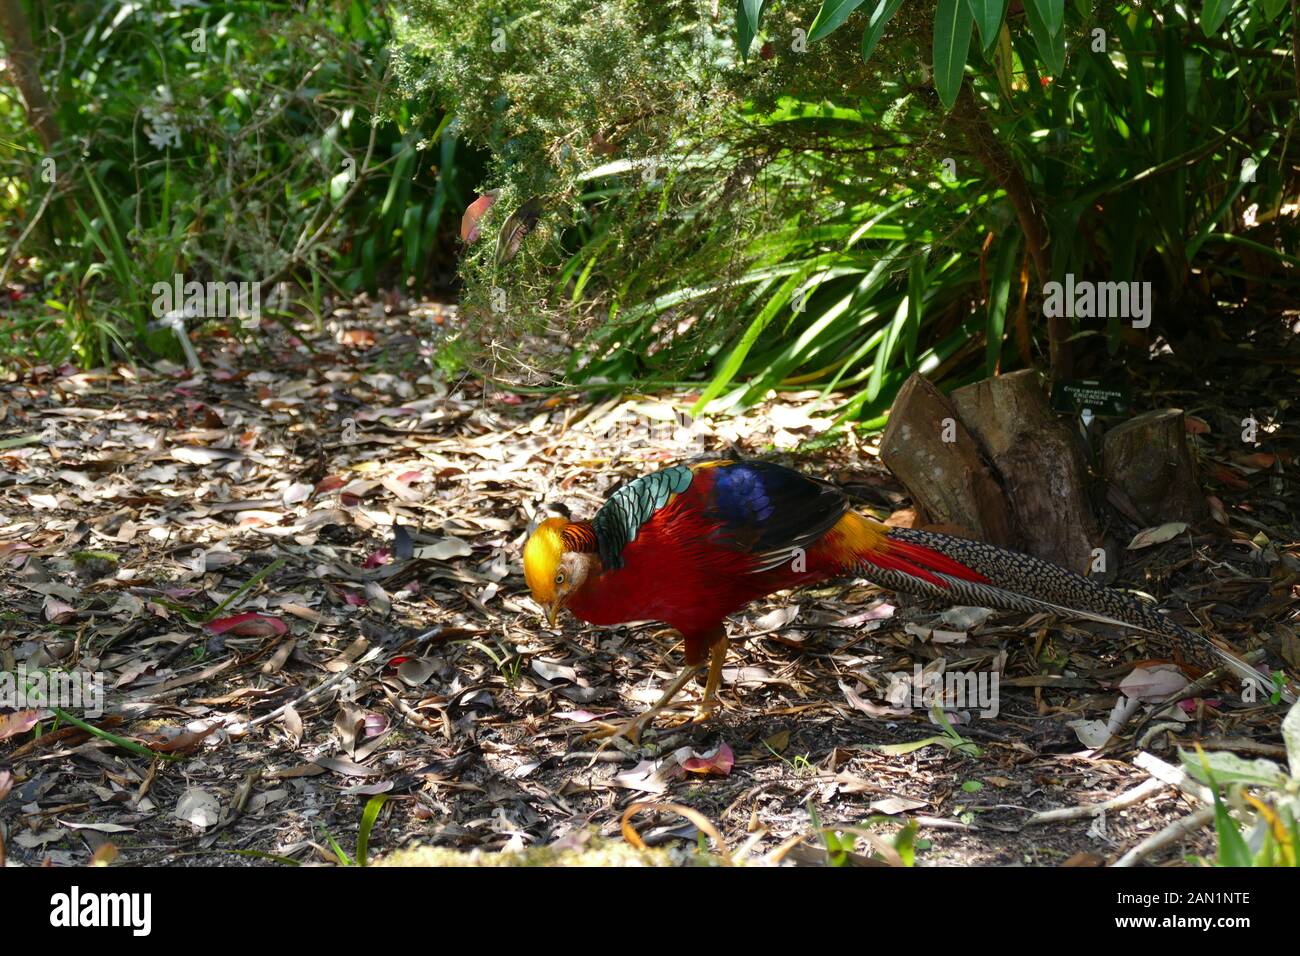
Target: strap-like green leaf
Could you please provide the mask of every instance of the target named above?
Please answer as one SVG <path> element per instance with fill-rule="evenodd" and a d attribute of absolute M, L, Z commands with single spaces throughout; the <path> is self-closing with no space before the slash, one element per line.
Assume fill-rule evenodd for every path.
<path fill-rule="evenodd" d="M 743 59 L 747 59 L 749 50 L 758 31 L 765 0 L 737 0 L 735 16 L 735 32 L 737 46 Z"/>
<path fill-rule="evenodd" d="M 1018 259 L 1019 245 L 1019 233 L 1010 233 L 1000 242 L 992 272 L 988 303 L 986 335 L 986 374 L 990 377 L 995 374 L 1001 355 L 1003 340 L 1013 278 Z"/>
<path fill-rule="evenodd" d="M 978 27 L 981 40 L 981 49 L 987 51 L 996 41 L 1002 24 L 1007 6 L 1008 0 L 965 0 Z"/>
<path fill-rule="evenodd" d="M 944 108 L 949 109 L 954 105 L 962 82 L 974 21 L 971 11 L 964 0 L 939 0 L 934 22 L 933 51 L 934 84 Z"/>
<path fill-rule="evenodd" d="M 1233 4 L 1232 0 L 1205 0 L 1202 9 L 1200 20 L 1202 31 L 1206 37 L 1212 37 L 1219 30 L 1227 16 Z"/>
<path fill-rule="evenodd" d="M 862 43 L 862 54 L 864 63 L 868 61 L 880 39 L 887 24 L 901 6 L 903 0 L 879 0 L 877 5 L 869 20 L 867 28 L 864 32 Z"/>
<path fill-rule="evenodd" d="M 1064 68 L 1065 52 L 1065 39 L 1063 30 L 1052 35 L 1040 11 L 1038 2 L 1027 2 L 1025 8 L 1033 37 L 1040 56 L 1043 60 L 1049 73 L 1054 76 L 1060 74 Z"/>
<path fill-rule="evenodd" d="M 821 39 L 830 34 L 842 24 L 853 10 L 860 6 L 863 0 L 823 0 L 822 5 L 809 28 L 808 37 L 809 42 Z"/>
<path fill-rule="evenodd" d="M 1289 4 L 1289 0 L 1260 0 L 1260 4 L 1267 20 L 1274 20 Z"/>
<path fill-rule="evenodd" d="M 1026 5 L 1035 11 L 1051 37 L 1057 37 L 1061 32 L 1064 20 L 1064 0 L 1027 0 Z"/>

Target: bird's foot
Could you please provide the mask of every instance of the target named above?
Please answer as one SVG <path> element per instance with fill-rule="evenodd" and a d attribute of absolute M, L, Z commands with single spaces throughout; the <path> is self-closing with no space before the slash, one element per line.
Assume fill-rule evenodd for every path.
<path fill-rule="evenodd" d="M 640 736 L 654 714 L 652 710 L 620 723 L 611 723 L 597 720 L 595 729 L 583 735 L 580 739 L 585 742 L 603 739 L 607 745 L 615 740 L 621 739 L 635 745 L 639 742 Z"/>
<path fill-rule="evenodd" d="M 642 714 L 622 724 L 601 723 L 598 728 L 583 736 L 583 740 L 605 739 L 592 757 L 590 767 L 607 747 L 620 741 L 626 741 L 634 745 L 638 743 L 642 732 L 647 724 L 658 714 L 667 708 L 673 699 L 695 672 L 697 665 L 687 665 L 669 685 L 654 706 Z M 628 752 L 626 746 L 620 744 L 618 749 Z"/>
<path fill-rule="evenodd" d="M 603 740 L 592 756 L 588 766 L 592 766 L 604 751 L 612 745 L 625 753 L 629 753 L 639 744 L 641 734 L 658 711 L 656 708 L 621 723 L 612 723 L 600 722 L 597 728 L 581 737 L 583 741 Z"/>
<path fill-rule="evenodd" d="M 697 708 L 695 716 L 688 722 L 697 725 L 711 720 L 716 716 L 721 708 L 716 697 L 707 697 L 700 702 Z"/>

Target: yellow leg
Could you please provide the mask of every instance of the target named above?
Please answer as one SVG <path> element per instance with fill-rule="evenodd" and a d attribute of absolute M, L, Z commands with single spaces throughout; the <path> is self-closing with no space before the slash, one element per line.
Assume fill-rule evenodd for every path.
<path fill-rule="evenodd" d="M 669 705 L 675 697 L 694 675 L 700 665 L 686 665 L 671 683 L 657 702 L 647 711 L 620 725 L 602 723 L 598 729 L 584 735 L 583 740 L 606 739 L 596 753 L 601 752 L 616 739 L 626 739 L 635 744 L 646 724 Z"/>
<path fill-rule="evenodd" d="M 717 692 L 720 687 L 723 667 L 728 649 L 728 643 L 725 637 L 711 645 L 710 662 L 703 698 L 700 704 L 696 719 L 697 723 L 711 717 L 717 705 Z"/>

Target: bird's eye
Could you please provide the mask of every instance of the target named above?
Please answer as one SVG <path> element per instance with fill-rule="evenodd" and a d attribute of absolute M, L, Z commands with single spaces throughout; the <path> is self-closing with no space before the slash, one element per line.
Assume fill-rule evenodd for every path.
<path fill-rule="evenodd" d="M 556 585 L 563 584 L 565 580 L 565 576 L 563 572 L 561 572 L 556 575 L 555 581 Z"/>

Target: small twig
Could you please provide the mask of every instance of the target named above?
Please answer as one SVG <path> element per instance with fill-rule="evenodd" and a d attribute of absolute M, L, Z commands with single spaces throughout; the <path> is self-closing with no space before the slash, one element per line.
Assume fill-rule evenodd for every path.
<path fill-rule="evenodd" d="M 1148 837 L 1127 852 L 1111 866 L 1115 867 L 1131 867 L 1169 845 L 1178 841 L 1214 821 L 1214 807 L 1203 807 L 1187 817 L 1182 818 L 1155 834 Z"/>
<path fill-rule="evenodd" d="M 1176 787 L 1184 794 L 1204 804 L 1201 808 L 1140 842 L 1112 865 L 1116 867 L 1130 867 L 1160 850 L 1211 823 L 1215 812 L 1212 792 L 1189 777 L 1184 769 L 1171 765 L 1147 752 L 1135 756 L 1134 765 L 1148 772 L 1156 781 Z"/>
<path fill-rule="evenodd" d="M 1036 813 L 1023 823 L 1025 827 L 1092 817 L 1112 810 L 1121 809 L 1139 803 L 1165 788 L 1166 784 L 1163 780 L 1153 777 L 1140 784 L 1112 798 L 1097 803 L 1060 808 Z"/>
<path fill-rule="evenodd" d="M 1188 796 L 1208 805 L 1213 805 L 1213 796 L 1210 790 L 1189 777 L 1184 769 L 1174 766 L 1147 752 L 1141 752 L 1133 760 L 1134 765 L 1167 784 L 1175 787 Z"/>
<path fill-rule="evenodd" d="M 367 663 L 377 657 L 383 648 L 373 646 L 371 650 L 338 674 L 314 688 L 305 692 L 293 700 L 260 717 L 254 719 L 247 724 L 248 729 L 259 726 L 279 718 L 291 707 L 295 707 L 309 699 L 315 697 L 339 684 L 363 664 Z M 235 715 L 225 718 L 226 724 L 235 721 Z"/>
<path fill-rule="evenodd" d="M 582 752 L 577 751 L 567 753 L 560 758 L 562 762 L 587 759 L 593 762 L 620 763 L 624 760 L 624 754 L 620 752 L 608 751 Z"/>

